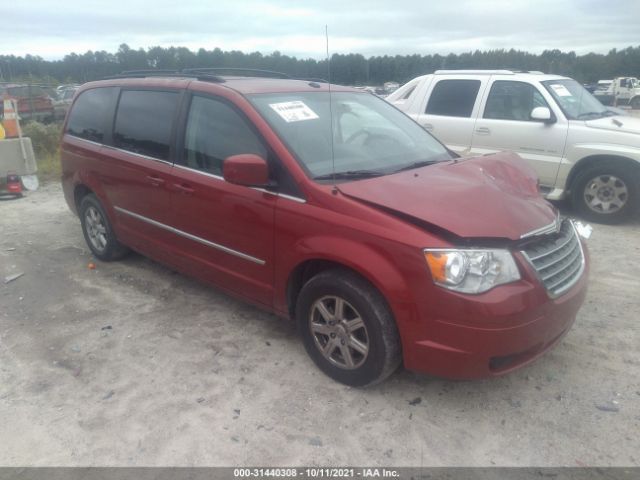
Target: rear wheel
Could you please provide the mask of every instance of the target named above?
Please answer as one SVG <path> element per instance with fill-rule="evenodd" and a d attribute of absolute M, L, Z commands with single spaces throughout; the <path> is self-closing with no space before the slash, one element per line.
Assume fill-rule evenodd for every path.
<path fill-rule="evenodd" d="M 347 270 L 337 269 L 323 272 L 315 276 L 305 285 L 300 293 L 296 306 L 296 317 L 307 352 L 319 368 L 326 374 L 339 382 L 354 386 L 364 386 L 374 384 L 383 380 L 396 370 L 401 360 L 400 340 L 393 316 L 382 295 L 369 283 L 354 273 Z"/>
<path fill-rule="evenodd" d="M 572 202 L 583 217 L 598 223 L 613 224 L 618 223 L 626 219 L 637 205 L 638 197 L 638 175 L 631 169 L 622 165 L 604 165 L 591 167 L 578 174 L 572 187 Z"/>
<path fill-rule="evenodd" d="M 83 233 L 87 244 L 94 255 L 99 259 L 105 261 L 109 261 L 119 259 L 128 253 L 128 248 L 121 244 L 116 238 L 105 211 L 98 199 L 94 194 L 88 194 L 80 202 L 79 212 Z"/>

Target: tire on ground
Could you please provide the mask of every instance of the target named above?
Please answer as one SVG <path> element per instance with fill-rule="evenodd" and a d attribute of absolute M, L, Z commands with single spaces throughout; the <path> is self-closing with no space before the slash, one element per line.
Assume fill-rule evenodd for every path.
<path fill-rule="evenodd" d="M 391 311 L 381 293 L 367 281 L 355 273 L 345 269 L 333 269 L 319 273 L 306 283 L 299 294 L 296 305 L 296 319 L 308 354 L 322 371 L 332 378 L 342 383 L 353 386 L 365 386 L 380 382 L 393 373 L 401 363 L 401 349 L 399 333 Z M 356 368 L 347 369 L 336 366 L 328 360 L 320 350 L 314 334 L 311 330 L 311 317 L 314 303 L 321 298 L 334 296 L 340 297 L 353 307 L 364 323 L 368 340 L 368 352 L 362 364 Z"/>
<path fill-rule="evenodd" d="M 100 202 L 94 194 L 88 194 L 81 199 L 79 207 L 79 213 L 83 234 L 86 242 L 94 256 L 103 261 L 111 261 L 119 259 L 126 255 L 130 250 L 118 241 L 104 209 Z M 89 235 L 87 221 L 87 212 L 92 206 L 103 219 L 105 230 L 106 243 L 105 247 L 101 250 L 95 247 L 92 242 Z"/>

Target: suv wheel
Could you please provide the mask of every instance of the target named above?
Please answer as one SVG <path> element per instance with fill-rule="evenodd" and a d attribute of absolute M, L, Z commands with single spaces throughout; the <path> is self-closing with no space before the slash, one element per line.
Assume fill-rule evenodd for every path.
<path fill-rule="evenodd" d="M 630 168 L 619 165 L 603 165 L 589 168 L 579 173 L 574 182 L 572 190 L 572 203 L 579 211 L 583 217 L 598 223 L 613 224 L 618 223 L 627 218 L 637 203 L 638 197 L 638 178 Z"/>
<path fill-rule="evenodd" d="M 86 242 L 93 254 L 99 259 L 105 261 L 115 260 L 125 255 L 129 250 L 117 240 L 107 216 L 101 204 L 95 195 L 89 194 L 82 199 L 79 210 L 82 229 Z"/>
<path fill-rule="evenodd" d="M 364 386 L 380 382 L 396 370 L 401 361 L 401 353 L 399 335 L 392 315 L 384 299 L 376 289 L 363 279 L 350 271 L 337 269 L 323 272 L 314 277 L 303 287 L 296 304 L 296 317 L 307 352 L 319 368 L 330 377 L 342 383 L 353 386 Z"/>

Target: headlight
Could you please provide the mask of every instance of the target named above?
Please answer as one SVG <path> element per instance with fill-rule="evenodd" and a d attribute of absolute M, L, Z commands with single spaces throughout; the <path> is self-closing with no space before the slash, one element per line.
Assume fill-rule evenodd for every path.
<path fill-rule="evenodd" d="M 452 290 L 464 293 L 476 294 L 488 291 L 495 286 L 515 281 L 520 279 L 520 273 L 510 252 L 506 250 L 496 249 L 479 250 L 465 249 L 425 249 L 424 254 L 433 279 L 436 284 Z"/>

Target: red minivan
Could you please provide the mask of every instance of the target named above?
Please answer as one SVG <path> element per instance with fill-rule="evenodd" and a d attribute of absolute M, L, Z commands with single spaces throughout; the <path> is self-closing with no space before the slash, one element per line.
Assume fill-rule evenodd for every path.
<path fill-rule="evenodd" d="M 116 260 L 132 249 L 279 315 L 296 320 L 308 354 L 322 371 L 339 382 L 359 386 L 380 382 L 403 362 L 405 368 L 451 378 L 477 378 L 502 374 L 529 363 L 554 346 L 570 328 L 586 295 L 588 260 L 586 248 L 572 220 L 560 218 L 556 209 L 539 195 L 535 174 L 514 154 L 504 153 L 460 159 L 403 113 L 370 93 L 317 81 L 225 75 L 193 70 L 171 74 L 136 72 L 81 86 L 66 119 L 61 145 L 64 194 L 71 209 L 79 215 L 85 239 L 95 257 L 105 261 Z"/>

